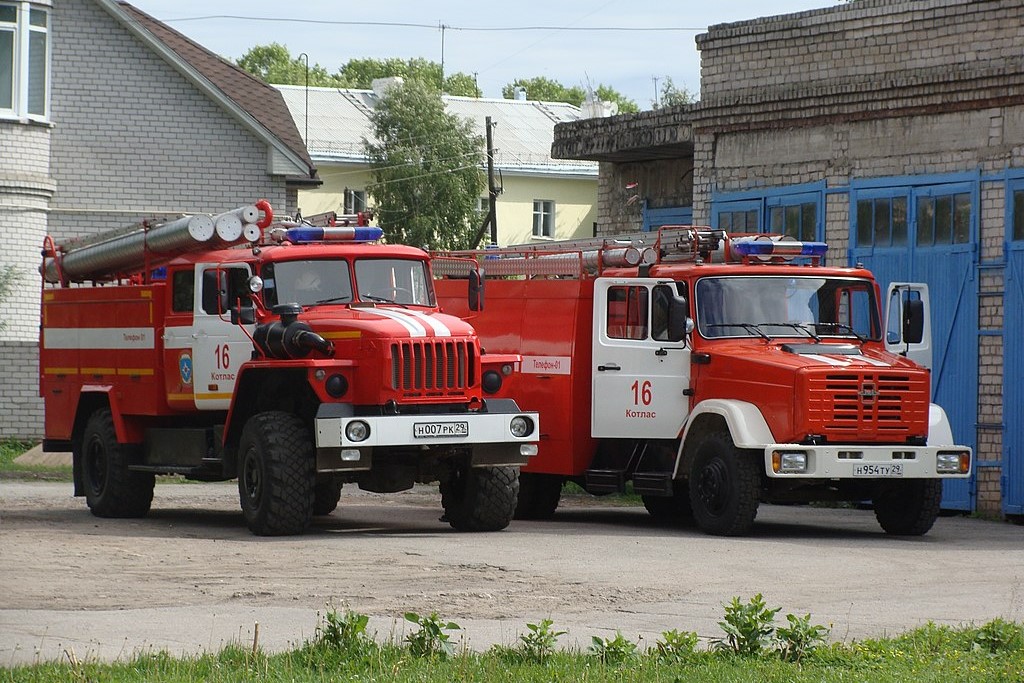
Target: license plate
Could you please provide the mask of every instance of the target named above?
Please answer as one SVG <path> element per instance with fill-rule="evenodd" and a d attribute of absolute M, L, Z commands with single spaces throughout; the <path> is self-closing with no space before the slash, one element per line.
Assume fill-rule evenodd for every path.
<path fill-rule="evenodd" d="M 454 437 L 465 437 L 469 435 L 469 422 L 461 421 L 463 422 L 444 422 L 414 423 L 414 430 L 413 434 L 415 438 Z"/>
<path fill-rule="evenodd" d="M 853 467 L 853 476 L 858 477 L 903 477 L 903 463 L 878 464 L 865 463 L 863 464 L 855 464 Z"/>

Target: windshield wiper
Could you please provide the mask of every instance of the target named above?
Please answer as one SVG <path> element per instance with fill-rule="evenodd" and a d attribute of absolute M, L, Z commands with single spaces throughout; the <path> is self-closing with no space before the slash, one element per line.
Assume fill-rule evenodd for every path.
<path fill-rule="evenodd" d="M 816 325 L 820 327 L 822 326 L 833 327 L 838 331 L 843 330 L 847 331 L 851 335 L 855 337 L 862 345 L 866 343 L 867 339 L 859 334 L 851 327 L 843 323 L 833 322 L 820 322 Z"/>
<path fill-rule="evenodd" d="M 758 324 L 742 322 L 733 322 L 731 323 L 720 323 L 707 325 L 709 328 L 726 327 L 740 327 L 759 336 L 766 341 L 771 341 L 771 337 L 759 328 Z"/>
<path fill-rule="evenodd" d="M 822 340 L 815 332 L 808 328 L 808 324 L 800 323 L 795 323 L 770 322 L 761 324 L 768 326 L 779 326 L 788 327 L 803 332 L 812 338 L 817 342 L 821 342 Z"/>
<path fill-rule="evenodd" d="M 342 295 L 340 296 L 332 297 L 319 300 L 315 301 L 311 306 L 319 305 L 323 304 L 339 302 L 347 302 L 351 301 L 351 295 Z"/>
<path fill-rule="evenodd" d="M 364 300 L 368 300 L 381 303 L 386 303 L 400 306 L 404 308 L 408 308 L 408 306 L 404 304 L 388 298 L 364 293 L 360 293 L 360 298 Z"/>

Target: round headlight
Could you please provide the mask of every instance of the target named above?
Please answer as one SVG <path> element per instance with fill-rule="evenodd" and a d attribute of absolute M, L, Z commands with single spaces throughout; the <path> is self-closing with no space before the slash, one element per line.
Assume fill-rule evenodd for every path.
<path fill-rule="evenodd" d="M 482 387 L 483 391 L 489 394 L 493 394 L 500 390 L 503 381 L 500 373 L 493 370 L 488 370 L 483 373 L 482 380 Z"/>
<path fill-rule="evenodd" d="M 258 276 L 252 276 L 248 281 L 248 287 L 252 293 L 257 293 L 263 290 L 264 286 L 264 282 L 262 278 Z"/>
<path fill-rule="evenodd" d="M 370 428 L 367 423 L 359 420 L 350 421 L 346 426 L 345 431 L 346 438 L 350 441 L 355 442 L 361 442 L 367 439 L 370 434 Z"/>
<path fill-rule="evenodd" d="M 329 377 L 325 384 L 325 389 L 329 395 L 335 398 L 339 398 L 347 392 L 348 386 L 348 382 L 343 375 L 335 374 Z"/>
<path fill-rule="evenodd" d="M 514 437 L 521 438 L 530 435 L 534 429 L 533 421 L 529 418 L 524 416 L 517 416 L 512 419 L 510 423 L 510 430 Z"/>

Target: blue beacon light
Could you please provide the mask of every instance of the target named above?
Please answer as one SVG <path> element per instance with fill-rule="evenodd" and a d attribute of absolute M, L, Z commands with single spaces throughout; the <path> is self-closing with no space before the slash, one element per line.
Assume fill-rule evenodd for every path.
<path fill-rule="evenodd" d="M 329 241 L 355 241 L 360 242 L 375 241 L 381 239 L 383 232 L 380 227 L 317 227 L 308 226 L 304 227 L 291 228 L 285 231 L 285 239 L 294 243 L 299 243 Z"/>

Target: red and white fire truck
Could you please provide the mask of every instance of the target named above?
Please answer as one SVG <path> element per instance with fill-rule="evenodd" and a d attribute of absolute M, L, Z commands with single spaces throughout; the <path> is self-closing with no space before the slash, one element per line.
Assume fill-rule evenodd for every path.
<path fill-rule="evenodd" d="M 472 325 L 437 309 L 427 253 L 415 248 L 377 243 L 379 227 L 274 223 L 270 205 L 264 201 L 216 216 L 196 215 L 56 245 L 48 239 L 44 249 L 39 391 L 45 401 L 45 449 L 73 452 L 75 495 L 84 495 L 93 513 L 101 517 L 139 517 L 151 509 L 155 475 L 175 473 L 200 482 L 237 479 L 241 505 L 248 527 L 258 535 L 294 534 L 336 508 L 344 482 L 375 492 L 400 492 L 418 482 L 439 481 L 446 520 L 459 530 L 498 530 L 508 525 L 516 505 L 519 469 L 536 450 L 538 414 L 521 411 L 511 398 L 483 398 L 481 384 L 485 371 L 507 376 L 518 369 L 518 355 L 484 356 Z"/>
<path fill-rule="evenodd" d="M 504 382 L 497 395 L 513 396 L 522 407 L 540 411 L 544 425 L 538 453 L 523 470 L 517 518 L 548 518 L 556 509 L 564 481 L 573 481 L 594 494 L 622 491 L 629 481 L 653 516 L 669 518 L 694 517 L 698 527 L 710 534 L 735 535 L 750 531 L 760 502 L 872 501 L 879 524 L 890 534 L 926 534 L 939 514 L 942 480 L 970 476 L 972 450 L 955 443 L 944 410 L 930 403 L 930 372 L 906 356 L 929 349 L 924 287 L 902 284 L 892 288 L 889 312 L 883 317 L 879 287 L 866 269 L 822 266 L 827 245 L 768 235 L 730 235 L 706 228 L 669 227 L 629 237 L 435 254 L 435 286 L 443 309 L 472 323 L 488 351 L 522 355 L 522 372 Z M 466 308 L 466 274 L 469 267 L 486 271 L 486 306 L 479 312 Z M 900 322 L 886 333 L 888 318 Z"/>

